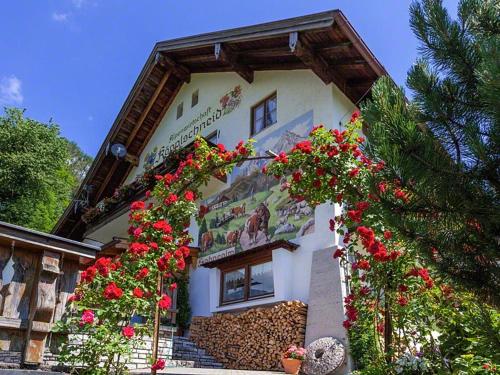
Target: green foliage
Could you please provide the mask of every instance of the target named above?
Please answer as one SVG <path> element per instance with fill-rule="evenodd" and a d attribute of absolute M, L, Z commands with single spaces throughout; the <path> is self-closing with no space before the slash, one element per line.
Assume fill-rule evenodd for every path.
<path fill-rule="evenodd" d="M 382 199 L 382 209 L 388 225 L 399 230 L 426 261 L 457 282 L 491 303 L 500 305 L 500 261 L 498 249 L 498 234 L 500 230 L 500 104 L 500 57 L 498 53 L 500 45 L 500 6 L 498 0 L 462 0 L 459 5 L 458 20 L 452 20 L 440 0 L 422 0 L 411 5 L 411 26 L 420 43 L 421 59 L 409 70 L 407 82 L 413 94 L 412 102 L 407 101 L 402 90 L 396 87 L 389 78 L 381 78 L 374 87 L 371 98 L 362 108 L 363 115 L 369 125 L 367 153 L 372 159 L 385 161 L 388 167 L 382 173 L 387 181 L 399 180 L 412 197 L 409 205 Z"/>
<path fill-rule="evenodd" d="M 189 302 L 189 276 L 187 275 L 182 276 L 184 277 L 180 277 L 177 283 L 178 287 L 177 292 L 177 306 L 179 311 L 177 315 L 177 323 L 180 328 L 184 329 L 188 328 L 191 315 L 191 310 Z"/>
<path fill-rule="evenodd" d="M 24 117 L 24 112 L 18 109 L 5 109 L 5 115 L 0 117 L 0 220 L 44 231 L 49 232 L 70 201 L 72 192 L 76 188 L 80 177 L 90 161 L 89 157 L 81 152 L 75 144 L 69 142 L 60 135 L 58 127 L 52 123 L 46 124 Z"/>

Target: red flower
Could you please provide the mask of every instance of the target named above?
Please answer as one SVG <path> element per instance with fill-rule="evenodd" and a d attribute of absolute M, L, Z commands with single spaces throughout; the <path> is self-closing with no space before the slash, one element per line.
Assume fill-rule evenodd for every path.
<path fill-rule="evenodd" d="M 408 286 L 407 286 L 403 284 L 402 284 L 400 285 L 399 285 L 398 289 L 400 292 L 404 292 L 408 291 Z"/>
<path fill-rule="evenodd" d="M 143 290 L 137 287 L 133 289 L 133 295 L 138 298 L 142 298 L 144 295 L 144 294 Z"/>
<path fill-rule="evenodd" d="M 313 187 L 317 189 L 321 188 L 321 180 L 317 179 L 316 178 L 313 182 Z"/>
<path fill-rule="evenodd" d="M 384 193 L 385 193 L 385 192 L 387 188 L 387 186 L 385 182 L 381 182 L 378 184 L 378 188 L 379 192 Z"/>
<path fill-rule="evenodd" d="M 81 319 L 81 325 L 86 324 L 93 324 L 93 323 L 95 316 L 93 311 L 91 310 L 84 310 Z"/>
<path fill-rule="evenodd" d="M 397 302 L 400 306 L 404 306 L 408 304 L 408 299 L 403 296 L 399 296 Z"/>
<path fill-rule="evenodd" d="M 284 152 L 280 152 L 278 156 L 276 156 L 274 160 L 279 163 L 287 164 L 288 162 L 288 158 L 286 153 Z"/>
<path fill-rule="evenodd" d="M 343 250 L 339 249 L 338 249 L 334 252 L 333 257 L 334 259 L 338 258 L 342 256 L 343 256 L 344 252 Z"/>
<path fill-rule="evenodd" d="M 171 257 L 171 254 L 167 252 L 162 257 L 157 260 L 157 265 L 159 270 L 162 271 L 162 272 L 167 270 L 169 266 L 169 262 Z"/>
<path fill-rule="evenodd" d="M 354 169 L 348 172 L 348 175 L 352 178 L 358 175 L 360 171 L 360 169 L 358 168 L 354 168 Z"/>
<path fill-rule="evenodd" d="M 344 320 L 342 324 L 345 329 L 349 329 L 351 328 L 353 324 L 348 320 Z"/>
<path fill-rule="evenodd" d="M 139 228 L 135 228 L 133 231 L 133 234 L 135 238 L 141 237 L 140 236 L 142 233 L 142 228 L 138 227 Z"/>
<path fill-rule="evenodd" d="M 110 282 L 106 287 L 103 293 L 104 297 L 109 300 L 118 299 L 123 295 L 123 293 L 122 289 L 117 286 L 114 282 Z"/>
<path fill-rule="evenodd" d="M 293 147 L 292 152 L 296 150 L 300 150 L 302 152 L 306 154 L 310 154 L 312 151 L 312 146 L 311 141 L 307 140 L 305 140 L 298 143 Z"/>
<path fill-rule="evenodd" d="M 184 257 L 188 257 L 190 255 L 190 251 L 189 247 L 185 246 L 181 246 L 178 250 L 180 250 L 182 253 Z"/>
<path fill-rule="evenodd" d="M 381 323 L 377 324 L 377 330 L 379 333 L 383 333 L 384 331 L 384 322 L 379 322 Z"/>
<path fill-rule="evenodd" d="M 362 226 L 359 226 L 356 230 L 360 237 L 361 237 L 363 246 L 366 248 L 368 248 L 372 246 L 374 242 L 375 238 L 374 231 L 370 228 Z"/>
<path fill-rule="evenodd" d="M 357 268 L 364 270 L 369 270 L 370 268 L 370 264 L 367 260 L 363 259 L 362 259 L 357 262 Z"/>
<path fill-rule="evenodd" d="M 77 294 L 73 294 L 69 296 L 67 302 L 70 303 L 77 301 L 80 301 L 82 297 L 82 294 L 80 293 L 75 293 Z"/>
<path fill-rule="evenodd" d="M 176 289 L 177 287 L 177 283 L 173 282 L 175 283 L 173 283 L 169 285 L 169 289 L 172 291 Z"/>
<path fill-rule="evenodd" d="M 225 144 L 217 144 L 217 147 L 220 152 L 225 152 L 226 150 L 225 146 L 223 145 Z"/>
<path fill-rule="evenodd" d="M 100 274 L 104 277 L 108 277 L 109 275 L 109 265 L 110 267 L 112 261 L 111 258 L 105 257 L 101 257 L 95 262 L 95 266 Z"/>
<path fill-rule="evenodd" d="M 122 328 L 122 335 L 128 339 L 132 338 L 134 336 L 135 332 L 134 328 L 131 326 L 127 326 Z"/>
<path fill-rule="evenodd" d="M 158 359 L 151 367 L 152 370 L 161 370 L 165 368 L 165 360 L 161 359 Z"/>
<path fill-rule="evenodd" d="M 156 230 L 161 231 L 166 234 L 168 234 L 172 233 L 172 228 L 170 224 L 165 220 L 159 220 L 153 224 L 153 228 Z"/>
<path fill-rule="evenodd" d="M 129 249 L 131 253 L 137 255 L 141 255 L 148 252 L 149 250 L 149 248 L 146 244 L 137 242 L 134 242 L 130 244 Z"/>
<path fill-rule="evenodd" d="M 336 224 L 334 220 L 332 219 L 330 219 L 329 222 L 329 227 L 330 231 L 333 231 L 331 232 L 335 231 Z"/>
<path fill-rule="evenodd" d="M 170 205 L 176 202 L 177 202 L 178 198 L 176 194 L 170 193 L 169 194 L 164 200 L 164 202 L 166 205 Z"/>
<path fill-rule="evenodd" d="M 171 307 L 171 303 L 172 303 L 171 299 L 169 296 L 164 294 L 161 298 L 158 303 L 159 308 L 165 310 L 169 309 Z"/>
<path fill-rule="evenodd" d="M 337 183 L 337 178 L 336 176 L 332 176 L 328 182 L 328 186 L 330 187 L 334 187 Z"/>
<path fill-rule="evenodd" d="M 352 113 L 350 121 L 352 123 L 356 121 L 360 116 L 361 114 L 359 110 L 356 110 Z"/>
<path fill-rule="evenodd" d="M 370 288 L 366 287 L 368 286 L 362 286 L 364 287 L 360 288 L 360 294 L 364 296 L 368 295 L 370 292 Z"/>
<path fill-rule="evenodd" d="M 185 199 L 188 201 L 194 201 L 195 199 L 195 193 L 189 190 L 187 190 L 184 194 Z"/>
<path fill-rule="evenodd" d="M 407 203 L 409 199 L 408 198 L 406 193 L 400 189 L 395 189 L 394 194 L 394 196 L 398 199 L 402 200 L 403 202 Z"/>
<path fill-rule="evenodd" d="M 131 204 L 130 209 L 133 210 L 141 210 L 145 208 L 145 202 L 143 201 L 135 201 Z"/>
<path fill-rule="evenodd" d="M 89 266 L 88 268 L 81 273 L 81 278 L 82 282 L 86 282 L 91 283 L 94 279 L 95 276 L 97 272 L 97 268 L 94 266 Z"/>
<path fill-rule="evenodd" d="M 300 182 L 302 176 L 301 172 L 297 171 L 292 173 L 292 177 L 293 181 L 297 183 Z"/>
<path fill-rule="evenodd" d="M 148 269 L 144 267 L 135 275 L 136 280 L 140 280 L 145 278 L 149 274 L 149 270 Z"/>
<path fill-rule="evenodd" d="M 183 270 L 185 269 L 185 262 L 183 258 L 181 258 L 177 260 L 176 264 L 178 269 L 182 271 Z"/>
<path fill-rule="evenodd" d="M 392 238 L 392 232 L 387 230 L 388 231 L 384 231 L 384 237 L 387 241 L 388 240 Z"/>
<path fill-rule="evenodd" d="M 347 213 L 348 217 L 353 221 L 357 223 L 361 223 L 362 219 L 362 212 L 358 210 L 349 210 Z"/>

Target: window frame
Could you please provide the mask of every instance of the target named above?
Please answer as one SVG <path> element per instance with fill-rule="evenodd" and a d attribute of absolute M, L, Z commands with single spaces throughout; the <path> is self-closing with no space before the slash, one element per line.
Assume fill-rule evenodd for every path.
<path fill-rule="evenodd" d="M 257 134 L 274 125 L 278 122 L 277 119 L 278 102 L 277 99 L 277 91 L 275 91 L 251 107 L 251 117 L 250 132 L 250 136 L 253 136 Z M 267 125 L 266 120 L 269 112 L 267 102 L 268 102 L 275 97 L 276 107 L 276 120 L 274 123 Z M 264 105 L 264 114 L 263 118 L 264 124 L 263 128 L 257 132 L 255 128 L 255 110 L 262 105 Z"/>
<path fill-rule="evenodd" d="M 238 303 L 248 302 L 265 298 L 274 297 L 275 293 L 274 286 L 274 267 L 272 267 L 273 275 L 273 292 L 264 294 L 258 296 L 250 297 L 251 267 L 267 263 L 272 263 L 272 256 L 270 257 L 262 258 L 238 264 L 231 265 L 230 267 L 220 267 L 220 285 L 219 306 L 223 306 L 230 305 Z M 228 301 L 224 301 L 224 278 L 225 274 L 238 270 L 243 268 L 245 271 L 244 284 L 244 295 L 242 299 Z"/>
<path fill-rule="evenodd" d="M 177 105 L 176 110 L 176 120 L 180 119 L 183 115 L 183 102 L 181 102 Z"/>
<path fill-rule="evenodd" d="M 191 108 L 195 107 L 199 102 L 199 89 L 195 89 L 197 90 L 193 91 L 191 98 Z M 195 97 L 196 98 L 196 102 L 195 103 L 195 99 L 194 101 Z"/>

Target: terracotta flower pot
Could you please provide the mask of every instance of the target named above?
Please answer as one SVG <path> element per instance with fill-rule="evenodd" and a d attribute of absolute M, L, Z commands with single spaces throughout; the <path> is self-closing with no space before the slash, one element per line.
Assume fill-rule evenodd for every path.
<path fill-rule="evenodd" d="M 302 361 L 298 359 L 286 358 L 282 358 L 282 364 L 286 373 L 288 374 L 292 374 L 296 375 L 298 374 L 301 367 Z"/>

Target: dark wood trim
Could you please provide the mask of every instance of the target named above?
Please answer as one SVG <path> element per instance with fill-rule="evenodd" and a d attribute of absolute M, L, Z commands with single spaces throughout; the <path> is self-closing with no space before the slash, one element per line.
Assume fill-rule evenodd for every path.
<path fill-rule="evenodd" d="M 251 114 L 250 135 L 251 137 L 259 133 L 268 128 L 276 123 L 277 123 L 277 121 L 273 124 L 266 126 L 267 111 L 267 107 L 266 102 L 273 98 L 274 96 L 276 99 L 276 115 L 277 117 L 278 106 L 277 95 L 277 91 L 275 91 L 269 95 L 255 104 L 251 107 Z M 264 127 L 261 131 L 257 132 L 255 130 L 255 117 L 254 113 L 256 108 L 262 105 L 263 103 L 264 105 Z"/>
<path fill-rule="evenodd" d="M 215 43 L 214 48 L 215 59 L 224 63 L 230 66 L 232 70 L 233 70 L 249 83 L 251 84 L 254 79 L 254 72 L 249 68 L 238 61 L 238 57 L 229 50 L 226 46 L 221 43 Z"/>
<path fill-rule="evenodd" d="M 230 256 L 205 263 L 201 266 L 208 268 L 213 268 L 217 267 L 220 268 L 231 267 L 231 265 L 235 263 L 238 264 L 239 261 L 245 262 L 247 258 L 250 260 L 256 256 L 260 256 L 259 254 L 267 253 L 272 254 L 272 251 L 277 249 L 282 248 L 291 252 L 296 250 L 300 246 L 296 244 L 286 240 L 278 240 L 270 243 L 265 244 L 231 255 Z"/>

